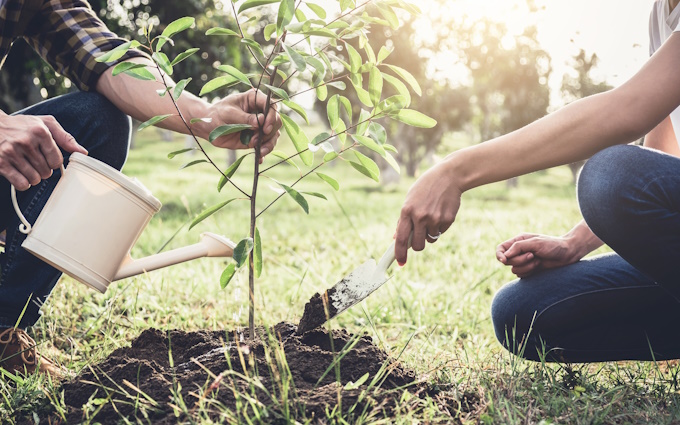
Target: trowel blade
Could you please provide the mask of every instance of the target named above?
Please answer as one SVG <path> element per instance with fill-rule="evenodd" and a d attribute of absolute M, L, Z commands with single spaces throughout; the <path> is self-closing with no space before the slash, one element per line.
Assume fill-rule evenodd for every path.
<path fill-rule="evenodd" d="M 376 290 L 388 280 L 384 272 L 377 272 L 376 260 L 369 260 L 357 268 L 332 287 L 325 291 L 323 295 L 317 294 L 307 303 L 298 327 L 298 333 L 302 334 L 319 326 L 360 302 Z"/>

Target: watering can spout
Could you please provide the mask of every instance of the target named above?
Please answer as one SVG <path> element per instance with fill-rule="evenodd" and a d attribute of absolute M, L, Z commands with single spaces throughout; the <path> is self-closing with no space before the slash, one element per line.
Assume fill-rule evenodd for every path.
<path fill-rule="evenodd" d="M 128 255 L 121 265 L 113 279 L 114 281 L 137 275 L 176 264 L 204 257 L 229 257 L 233 256 L 233 251 L 236 245 L 230 240 L 224 237 L 211 233 L 203 233 L 199 242 L 195 244 L 140 259 L 133 259 Z"/>

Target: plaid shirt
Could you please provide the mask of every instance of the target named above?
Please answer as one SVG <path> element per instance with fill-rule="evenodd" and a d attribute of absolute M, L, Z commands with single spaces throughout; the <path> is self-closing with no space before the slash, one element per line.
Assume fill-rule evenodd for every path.
<path fill-rule="evenodd" d="M 56 71 L 72 80 L 79 89 L 86 91 L 93 90 L 102 73 L 115 64 L 135 56 L 144 56 L 141 52 L 131 50 L 119 61 L 105 64 L 96 62 L 94 58 L 126 42 L 110 31 L 96 15 L 86 0 L 0 0 L 0 69 L 3 64 L 14 40 L 22 36 Z"/>

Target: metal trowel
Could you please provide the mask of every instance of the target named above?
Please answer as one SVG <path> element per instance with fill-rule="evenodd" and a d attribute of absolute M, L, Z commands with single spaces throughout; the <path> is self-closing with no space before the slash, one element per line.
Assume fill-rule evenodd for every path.
<path fill-rule="evenodd" d="M 298 326 L 298 334 L 302 334 L 319 326 L 363 300 L 387 281 L 387 270 L 395 259 L 395 243 L 393 242 L 376 265 L 373 259 L 367 261 L 322 294 L 315 294 L 305 306 L 303 315 Z"/>

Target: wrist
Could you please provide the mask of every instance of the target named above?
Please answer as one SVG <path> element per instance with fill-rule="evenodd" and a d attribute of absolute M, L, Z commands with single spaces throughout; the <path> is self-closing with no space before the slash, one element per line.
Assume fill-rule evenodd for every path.
<path fill-rule="evenodd" d="M 194 135 L 208 141 L 210 132 L 215 128 L 217 121 L 217 117 L 212 111 L 212 105 L 211 105 L 202 99 L 185 92 L 182 96 L 180 105 L 178 104 Z M 195 123 L 190 121 L 196 119 Z M 208 121 L 202 120 L 204 119 L 208 119 Z"/>
<path fill-rule="evenodd" d="M 471 181 L 471 168 L 468 166 L 469 162 L 466 158 L 466 154 L 465 150 L 460 150 L 447 155 L 441 165 L 446 169 L 445 173 L 449 181 L 451 181 L 453 185 L 457 187 L 461 194 L 466 191 L 472 188 Z"/>

